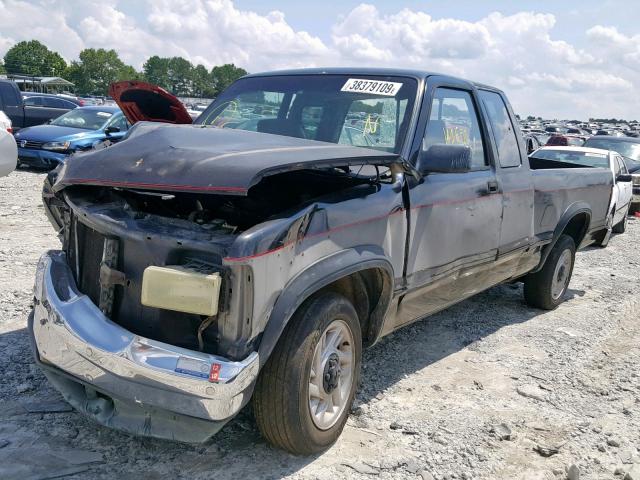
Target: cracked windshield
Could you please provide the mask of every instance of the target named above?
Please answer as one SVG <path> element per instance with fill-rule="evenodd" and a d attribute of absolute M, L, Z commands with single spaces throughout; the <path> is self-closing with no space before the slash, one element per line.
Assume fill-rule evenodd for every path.
<path fill-rule="evenodd" d="M 397 153 L 401 147 L 414 105 L 417 82 L 411 78 L 328 75 L 307 75 L 303 76 L 288 76 L 250 77 L 238 81 L 223 93 L 196 122 L 219 127 L 239 129 L 376 149 Z"/>

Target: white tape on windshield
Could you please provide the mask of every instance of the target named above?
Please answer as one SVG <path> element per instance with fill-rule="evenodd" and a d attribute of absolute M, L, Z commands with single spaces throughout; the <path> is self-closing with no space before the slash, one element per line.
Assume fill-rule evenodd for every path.
<path fill-rule="evenodd" d="M 348 92 L 368 94 L 387 96 L 395 96 L 401 88 L 403 84 L 398 82 L 393 82 L 373 80 L 367 79 L 349 78 L 340 90 L 343 92 Z"/>

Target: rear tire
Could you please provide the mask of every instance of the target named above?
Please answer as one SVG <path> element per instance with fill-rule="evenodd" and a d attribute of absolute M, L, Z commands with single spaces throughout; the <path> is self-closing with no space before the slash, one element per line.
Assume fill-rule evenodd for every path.
<path fill-rule="evenodd" d="M 630 209 L 628 209 L 624 216 L 622 220 L 612 227 L 612 232 L 617 234 L 621 234 L 625 232 L 626 231 L 627 221 L 629 210 Z"/>
<path fill-rule="evenodd" d="M 254 393 L 253 404 L 257 424 L 263 436 L 272 444 L 294 454 L 305 455 L 323 451 L 333 444 L 342 432 L 354 399 L 360 374 L 361 354 L 361 332 L 358 316 L 352 304 L 338 293 L 326 292 L 306 300 L 291 319 L 259 376 Z"/>
<path fill-rule="evenodd" d="M 560 304 L 569 284 L 575 260 L 576 247 L 573 238 L 563 233 L 554 245 L 541 270 L 524 278 L 524 295 L 526 303 L 533 307 L 548 310 L 553 310 Z"/>

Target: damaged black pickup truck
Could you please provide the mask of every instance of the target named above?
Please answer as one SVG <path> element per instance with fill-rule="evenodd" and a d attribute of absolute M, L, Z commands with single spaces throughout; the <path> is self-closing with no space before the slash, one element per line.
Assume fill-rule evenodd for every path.
<path fill-rule="evenodd" d="M 396 329 L 502 282 L 523 281 L 527 304 L 549 310 L 560 304 L 571 276 L 576 250 L 608 234 L 605 220 L 613 183 L 609 170 L 595 168 L 561 168 L 541 162 L 531 165 L 508 102 L 500 90 L 454 78 L 417 71 L 331 69 L 278 72 L 245 76 L 223 92 L 193 124 L 170 95 L 133 82 L 118 85 L 115 96 L 132 123 L 139 121 L 120 144 L 73 156 L 45 182 L 44 201 L 48 215 L 63 241 L 63 250 L 44 253 L 37 268 L 34 311 L 29 322 L 38 364 L 69 403 L 101 424 L 138 434 L 190 442 L 205 442 L 252 399 L 259 430 L 273 444 L 300 455 L 323 450 L 337 439 L 346 421 L 360 375 L 362 350 Z"/>

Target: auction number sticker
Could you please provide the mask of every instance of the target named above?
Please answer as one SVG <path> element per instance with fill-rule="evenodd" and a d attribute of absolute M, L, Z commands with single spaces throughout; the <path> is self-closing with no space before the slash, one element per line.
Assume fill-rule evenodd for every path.
<path fill-rule="evenodd" d="M 403 85 L 402 83 L 364 79 L 350 78 L 346 82 L 341 89 L 342 92 L 347 92 L 362 93 L 386 96 L 395 96 Z"/>

